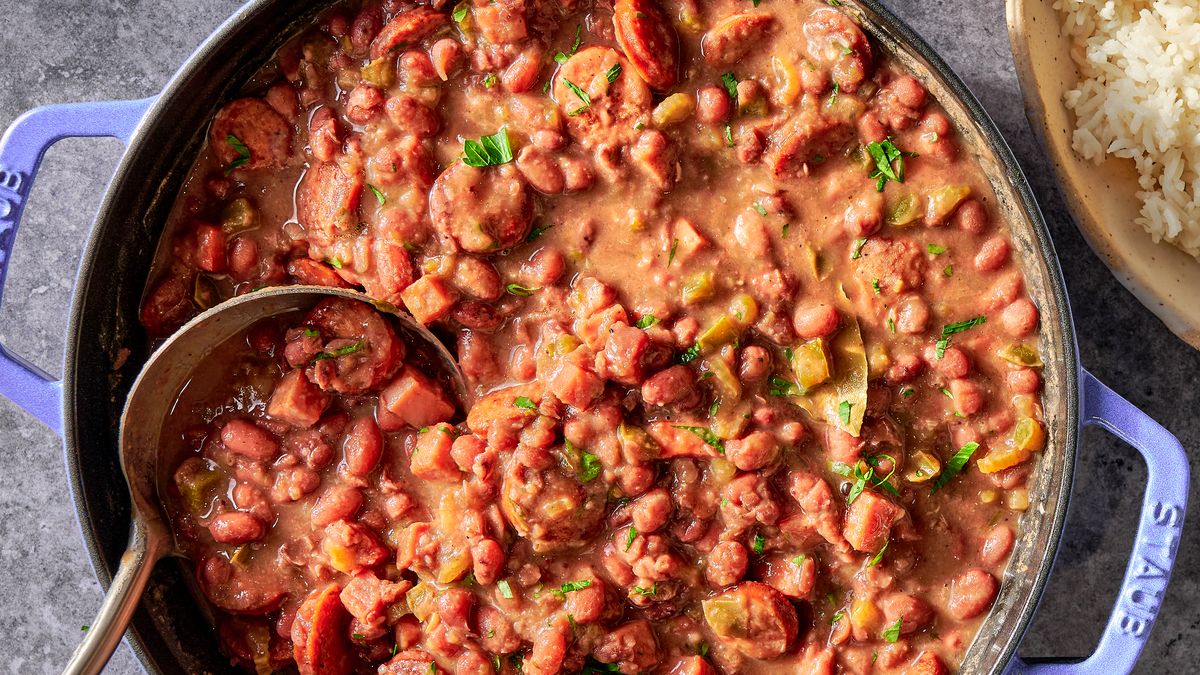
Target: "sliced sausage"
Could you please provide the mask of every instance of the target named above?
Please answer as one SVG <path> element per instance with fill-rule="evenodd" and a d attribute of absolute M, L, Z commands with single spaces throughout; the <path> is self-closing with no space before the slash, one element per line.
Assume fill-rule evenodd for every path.
<path fill-rule="evenodd" d="M 243 169 L 251 170 L 282 167 L 291 155 L 291 128 L 287 121 L 264 100 L 256 98 L 241 98 L 226 104 L 216 115 L 210 129 L 210 145 L 219 163 L 228 171 Z"/>
<path fill-rule="evenodd" d="M 452 248 L 474 253 L 496 253 L 522 242 L 529 233 L 533 217 L 533 204 L 531 195 L 518 171 L 510 165 L 484 168 L 471 167 L 457 161 L 436 179 L 430 195 L 430 210 L 437 232 Z"/>
<path fill-rule="evenodd" d="M 412 46 L 444 27 L 450 24 L 450 17 L 447 13 L 439 11 L 427 6 L 419 6 L 400 13 L 384 26 L 371 43 L 370 54 L 372 60 L 376 60 L 387 55 L 391 55 Z"/>
<path fill-rule="evenodd" d="M 333 338 L 327 345 L 327 349 L 310 368 L 313 372 L 313 379 L 323 389 L 351 395 L 361 394 L 377 388 L 397 371 L 405 354 L 404 343 L 399 339 L 391 325 L 382 315 L 363 302 L 346 298 L 330 298 L 322 301 L 311 310 L 305 321 L 306 326 L 319 330 L 325 339 Z M 330 351 L 330 346 L 340 342 L 341 346 Z"/>
<path fill-rule="evenodd" d="M 561 66 L 551 88 L 554 98 L 565 117 L 570 135 L 588 148 L 608 143 L 629 143 L 636 135 L 635 122 L 650 111 L 652 100 L 651 91 L 643 79 L 622 74 L 610 83 L 607 77 L 619 66 L 622 73 L 631 68 L 628 62 L 612 48 L 596 46 L 582 49 Z M 584 101 L 572 88 L 577 87 L 587 94 L 588 100 Z"/>
<path fill-rule="evenodd" d="M 614 26 L 616 38 L 634 71 L 653 89 L 664 91 L 670 90 L 678 82 L 679 60 L 678 36 L 672 24 L 654 0 L 617 0 L 614 9 Z"/>
<path fill-rule="evenodd" d="M 798 619 L 795 609 L 781 593 L 768 585 L 748 580 L 702 603 L 706 621 L 717 637 L 734 649 L 751 658 L 770 659 L 783 655 L 797 635 Z"/>
<path fill-rule="evenodd" d="M 306 675 L 350 673 L 353 665 L 349 635 L 351 616 L 342 603 L 340 597 L 341 587 L 334 583 L 312 592 L 300 607 L 292 625 L 291 636 L 294 647 L 294 658 L 301 675 Z"/>
<path fill-rule="evenodd" d="M 739 13 L 725 18 L 712 27 L 702 38 L 701 46 L 705 60 L 710 64 L 716 66 L 729 66 L 740 60 L 752 49 L 762 49 L 766 39 L 776 26 L 774 15 L 758 13 Z"/>

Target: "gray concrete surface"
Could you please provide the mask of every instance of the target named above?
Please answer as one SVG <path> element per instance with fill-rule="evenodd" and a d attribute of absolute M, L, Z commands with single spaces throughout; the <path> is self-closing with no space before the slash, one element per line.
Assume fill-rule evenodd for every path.
<path fill-rule="evenodd" d="M 1194 414 L 1200 404 L 1200 355 L 1178 340 L 1116 282 L 1075 231 L 1024 116 L 1008 46 L 1001 0 L 885 0 L 941 52 L 991 112 L 1025 167 L 1051 224 L 1074 306 L 1083 363 L 1097 375 L 1177 434 L 1200 464 L 1200 422 Z M 156 92 L 196 45 L 239 4 L 233 0 L 0 0 L 0 128 L 30 107 L 55 102 L 142 97 Z M 0 636 L 0 671 L 25 674 L 58 672 L 99 603 L 102 590 L 93 578 L 70 504 L 59 440 L 15 406 L 0 400 Z M 1021 653 L 1027 656 L 1079 656 L 1089 653 L 1097 640 L 1121 578 L 1132 540 L 1146 471 L 1134 452 L 1101 432 L 1085 432 L 1067 531 L 1056 571 Z M 58 373 L 75 263 L 102 192 L 121 150 L 117 141 L 72 140 L 50 151 L 19 238 L 0 320 L 0 340 L 49 371 Z M 1199 591 L 1196 572 L 1200 563 L 1194 489 L 1190 528 L 1182 544 L 1178 572 L 1138 671 L 1150 673 L 1191 672 L 1195 667 L 1187 645 L 1200 639 Z M 108 668 L 114 674 L 142 672 L 129 650 L 123 646 Z"/>

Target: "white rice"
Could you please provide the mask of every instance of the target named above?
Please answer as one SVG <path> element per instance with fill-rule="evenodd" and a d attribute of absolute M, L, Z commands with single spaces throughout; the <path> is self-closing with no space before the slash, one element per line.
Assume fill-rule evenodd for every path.
<path fill-rule="evenodd" d="M 1055 6 L 1065 18 L 1064 31 L 1074 39 L 1072 56 L 1083 75 L 1076 89 L 1067 92 L 1064 103 L 1076 114 L 1073 149 L 1085 158 L 1100 164 L 1107 156 L 1133 159 L 1139 172 L 1141 212 L 1137 222 L 1157 241 L 1165 240 L 1200 259 L 1200 4 L 1195 0 L 1056 0 Z"/>

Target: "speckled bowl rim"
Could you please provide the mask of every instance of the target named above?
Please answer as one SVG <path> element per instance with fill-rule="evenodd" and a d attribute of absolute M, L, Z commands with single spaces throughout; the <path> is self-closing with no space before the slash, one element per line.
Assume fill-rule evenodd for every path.
<path fill-rule="evenodd" d="M 1165 242 L 1155 243 L 1150 235 L 1134 222 L 1140 211 L 1137 176 L 1132 160 L 1110 158 L 1099 164 L 1083 159 L 1071 148 L 1074 116 L 1063 103 L 1063 94 L 1077 83 L 1079 73 L 1071 58 L 1072 40 L 1061 32 L 1062 19 L 1051 0 L 1007 0 L 1006 14 L 1010 41 L 1028 119 L 1051 162 L 1061 190 L 1080 233 L 1118 280 L 1183 341 L 1200 350 L 1200 261 Z"/>

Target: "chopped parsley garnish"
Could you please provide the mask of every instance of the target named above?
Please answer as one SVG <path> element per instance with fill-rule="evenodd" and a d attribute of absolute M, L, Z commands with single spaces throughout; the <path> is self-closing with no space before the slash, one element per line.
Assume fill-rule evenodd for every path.
<path fill-rule="evenodd" d="M 699 656 L 703 657 L 707 657 L 710 650 L 710 646 L 708 642 L 701 642 L 697 647 L 696 651 Z"/>
<path fill-rule="evenodd" d="M 949 345 L 949 338 L 942 338 L 935 343 L 935 355 L 938 360 L 943 359 L 945 352 Z"/>
<path fill-rule="evenodd" d="M 610 84 L 615 82 L 619 77 L 622 71 L 622 67 L 621 63 L 615 63 L 606 73 L 606 79 Z"/>
<path fill-rule="evenodd" d="M 709 429 L 704 427 L 696 426 L 674 425 L 674 428 L 687 431 L 697 436 L 707 444 L 717 450 L 723 455 L 725 452 L 725 446 L 723 440 Z"/>
<path fill-rule="evenodd" d="M 798 388 L 796 384 L 784 378 L 777 375 L 772 375 L 769 379 L 769 383 L 768 394 L 774 396 L 789 396 L 798 395 Z"/>
<path fill-rule="evenodd" d="M 639 533 L 635 526 L 631 525 L 627 532 L 625 543 L 624 551 L 628 552 Z"/>
<path fill-rule="evenodd" d="M 512 161 L 514 157 L 506 126 L 502 127 L 495 135 L 481 137 L 479 141 L 469 140 L 464 141 L 464 156 L 462 160 L 467 165 L 476 168 L 501 165 Z"/>
<path fill-rule="evenodd" d="M 876 565 L 880 562 L 890 543 L 890 541 L 885 541 L 885 543 L 881 549 L 875 554 L 869 562 L 867 567 L 872 567 Z"/>
<path fill-rule="evenodd" d="M 724 129 L 724 133 L 727 147 L 735 147 L 735 143 L 732 134 L 732 127 L 730 124 L 726 124 Z"/>
<path fill-rule="evenodd" d="M 356 353 L 362 349 L 366 343 L 365 341 L 359 341 L 354 343 L 338 348 L 329 352 L 323 352 L 319 353 L 313 358 L 313 362 L 334 358 L 338 358 Z"/>
<path fill-rule="evenodd" d="M 699 356 L 701 349 L 699 343 L 693 345 L 686 350 L 680 353 L 678 360 L 680 364 L 687 364 L 692 362 Z"/>
<path fill-rule="evenodd" d="M 639 586 L 633 587 L 633 591 L 638 594 L 644 596 L 651 596 L 656 595 L 657 591 L 657 582 L 650 588 L 643 588 Z"/>
<path fill-rule="evenodd" d="M 762 555 L 765 547 L 765 537 L 760 533 L 756 533 L 753 538 L 751 548 L 756 555 Z"/>
<path fill-rule="evenodd" d="M 834 82 L 832 86 L 832 93 L 830 98 L 828 102 L 828 106 L 832 107 L 836 102 L 840 93 L 840 86 L 838 82 Z"/>
<path fill-rule="evenodd" d="M 646 329 L 658 323 L 658 318 L 652 314 L 647 314 L 638 319 L 635 326 L 640 329 Z"/>
<path fill-rule="evenodd" d="M 581 580 L 564 583 L 557 589 L 552 590 L 552 593 L 557 597 L 561 598 L 565 597 L 566 593 L 582 590 L 588 588 L 592 585 L 592 581 L 588 580 Z"/>
<path fill-rule="evenodd" d="M 565 53 L 560 51 L 555 54 L 554 59 L 559 65 L 563 64 L 572 56 L 576 53 L 581 44 L 581 37 L 582 26 L 581 24 L 577 24 L 574 40 L 569 52 Z"/>
<path fill-rule="evenodd" d="M 882 192 L 888 180 L 900 183 L 904 183 L 904 157 L 916 157 L 916 154 L 902 151 L 888 138 L 881 142 L 871 142 L 866 147 L 867 152 L 874 162 L 875 167 L 868 177 L 876 180 L 876 190 Z"/>
<path fill-rule="evenodd" d="M 457 23 L 462 23 L 468 15 L 470 8 L 470 4 L 467 2 L 461 2 L 454 10 L 452 13 L 452 19 Z"/>
<path fill-rule="evenodd" d="M 848 426 L 850 423 L 851 414 L 853 406 L 849 401 L 842 400 L 838 406 L 838 417 L 842 424 Z"/>
<path fill-rule="evenodd" d="M 332 258 L 327 260 L 328 264 L 337 269 L 343 269 L 343 264 L 338 258 Z"/>
<path fill-rule="evenodd" d="M 595 479 L 600 473 L 602 469 L 599 459 L 596 455 L 583 451 L 581 455 L 579 474 L 582 482 L 588 483 Z"/>
<path fill-rule="evenodd" d="M 783 237 L 787 237 L 790 227 L 790 223 L 784 223 L 782 227 L 781 236 Z"/>
<path fill-rule="evenodd" d="M 887 322 L 888 331 L 895 335 L 896 329 L 895 323 L 892 317 L 888 317 Z"/>
<path fill-rule="evenodd" d="M 574 116 L 578 115 L 586 110 L 590 107 L 591 103 L 590 97 L 587 92 L 566 78 L 561 78 L 566 87 L 579 98 L 582 104 L 579 108 L 568 112 L 568 116 Z"/>
<path fill-rule="evenodd" d="M 843 56 L 849 56 L 854 54 L 854 50 L 848 46 L 840 43 L 837 43 L 841 51 Z"/>
<path fill-rule="evenodd" d="M 886 642 L 893 643 L 897 642 L 900 636 L 902 624 L 902 616 L 895 623 L 884 630 L 882 634 L 882 637 Z"/>
<path fill-rule="evenodd" d="M 900 392 L 903 396 L 907 397 L 911 397 L 915 392 L 912 388 L 908 388 L 904 389 Z"/>
<path fill-rule="evenodd" d="M 361 641 L 361 640 L 365 639 L 365 636 L 359 633 L 355 632 L 356 633 L 352 633 L 352 639 Z"/>
<path fill-rule="evenodd" d="M 429 664 L 429 674 L 436 674 L 438 671 L 437 663 L 432 661 Z"/>
<path fill-rule="evenodd" d="M 721 399 L 715 399 L 710 406 L 708 410 L 709 417 L 714 417 L 717 413 L 720 407 L 721 403 Z"/>
<path fill-rule="evenodd" d="M 524 410 L 533 411 L 537 410 L 538 406 L 529 397 L 523 396 L 519 396 L 514 399 L 513 404 L 516 407 Z"/>
<path fill-rule="evenodd" d="M 949 398 L 953 399 L 954 397 L 952 393 L 948 388 L 943 387 L 939 389 L 939 391 Z"/>
<path fill-rule="evenodd" d="M 736 106 L 738 99 L 738 93 L 737 89 L 739 81 L 735 74 L 731 72 L 726 72 L 721 75 L 721 82 L 733 103 Z"/>
<path fill-rule="evenodd" d="M 933 481 L 932 488 L 932 492 L 935 493 L 949 483 L 955 476 L 959 474 L 979 447 L 979 443 L 972 441 L 962 446 L 946 463 L 940 475 Z"/>
<path fill-rule="evenodd" d="M 767 213 L 766 209 L 757 201 L 752 204 L 753 209 L 761 216 L 766 217 Z"/>
<path fill-rule="evenodd" d="M 791 562 L 798 567 L 803 565 L 803 564 L 808 557 L 804 554 L 800 554 L 792 558 Z"/>
<path fill-rule="evenodd" d="M 488 73 L 483 79 L 482 83 L 485 87 L 490 89 L 495 85 L 497 81 L 497 76 L 493 73 Z"/>
<path fill-rule="evenodd" d="M 319 337 L 320 333 L 317 329 L 307 328 L 304 331 L 304 335 L 308 337 Z"/>
<path fill-rule="evenodd" d="M 946 248 L 940 245 L 931 243 L 927 245 L 927 250 L 930 254 L 935 255 L 940 255 L 946 252 Z"/>
<path fill-rule="evenodd" d="M 512 295 L 520 297 L 530 297 L 535 292 L 541 290 L 540 288 L 532 287 L 528 287 L 515 283 L 506 284 L 506 292 Z"/>
<path fill-rule="evenodd" d="M 845 611 L 840 609 L 832 616 L 830 621 L 832 625 L 836 623 L 845 616 Z"/>
<path fill-rule="evenodd" d="M 379 205 L 382 206 L 386 204 L 387 198 L 378 188 L 371 184 L 367 184 L 368 189 L 369 189 L 376 199 Z"/>
<path fill-rule="evenodd" d="M 89 625 L 82 625 L 81 627 L 81 631 L 86 632 L 91 629 Z"/>
<path fill-rule="evenodd" d="M 855 260 L 861 258 L 863 249 L 868 240 L 866 238 L 863 238 L 855 240 L 850 259 Z"/>
<path fill-rule="evenodd" d="M 871 281 L 871 285 L 873 290 L 876 295 L 881 295 L 881 290 L 879 280 L 878 278 L 873 278 Z"/>
<path fill-rule="evenodd" d="M 974 318 L 956 323 L 946 324 L 943 328 L 941 333 L 943 337 L 949 336 L 958 333 L 963 332 L 979 325 L 985 324 L 987 319 L 985 315 L 981 315 Z"/>
<path fill-rule="evenodd" d="M 529 235 L 526 238 L 526 243 L 530 243 L 540 237 L 544 233 L 554 227 L 554 224 L 550 224 L 545 226 L 536 226 L 531 230 Z"/>
<path fill-rule="evenodd" d="M 947 265 L 943 270 L 943 274 L 948 278 L 952 277 L 954 273 L 953 265 Z"/>
<path fill-rule="evenodd" d="M 242 141 L 232 134 L 228 134 L 225 141 L 237 152 L 238 156 L 225 167 L 225 175 L 228 176 L 235 170 L 251 161 L 252 157 L 251 151 Z"/>
<path fill-rule="evenodd" d="M 679 241 L 676 237 L 672 242 L 669 252 L 668 263 L 668 267 L 671 266 L 676 255 L 679 243 Z"/>
<path fill-rule="evenodd" d="M 497 582 L 497 586 L 502 597 L 506 599 L 513 599 L 514 595 L 509 583 L 506 579 L 502 579 Z"/>

